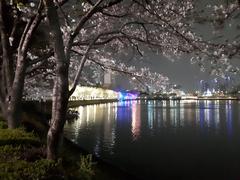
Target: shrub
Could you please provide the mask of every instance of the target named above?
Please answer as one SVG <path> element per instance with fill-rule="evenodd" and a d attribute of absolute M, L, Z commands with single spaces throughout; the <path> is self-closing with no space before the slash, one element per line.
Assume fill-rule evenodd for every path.
<path fill-rule="evenodd" d="M 16 179 L 20 180 L 29 179 L 62 179 L 64 178 L 60 164 L 62 164 L 60 162 L 56 162 L 44 159 L 42 159 L 31 163 L 21 160 L 22 161 L 10 162 L 0 163 L 0 179 L 7 179 L 11 180 L 11 179 L 15 180 Z"/>
<path fill-rule="evenodd" d="M 92 155 L 90 154 L 85 156 L 81 155 L 80 158 L 80 162 L 78 163 L 79 169 L 79 171 L 78 172 L 80 177 L 78 178 L 82 179 L 87 180 L 93 179 L 92 178 L 94 174 L 93 168 L 92 166 L 93 164 L 92 159 Z"/>
<path fill-rule="evenodd" d="M 13 161 L 20 159 L 23 152 L 24 151 L 22 146 L 17 146 L 15 147 L 11 145 L 6 145 L 4 146 L 0 146 L 0 162 Z"/>
<path fill-rule="evenodd" d="M 7 125 L 5 121 L 0 120 L 0 129 L 6 129 L 7 127 Z"/>
<path fill-rule="evenodd" d="M 0 146 L 3 145 L 10 145 L 8 144 L 15 145 L 25 145 L 29 144 L 30 145 L 34 145 L 39 146 L 41 144 L 39 138 L 38 138 L 32 133 L 25 132 L 25 130 L 18 128 L 20 129 L 0 129 Z"/>
<path fill-rule="evenodd" d="M 7 127 L 7 123 L 6 122 L 1 115 L 0 113 L 0 129 L 6 129 Z"/>
<path fill-rule="evenodd" d="M 18 145 L 19 146 L 5 145 L 4 146 L 0 146 L 0 162 L 12 161 L 21 160 L 31 161 L 31 162 L 44 158 L 46 155 L 45 151 L 45 147 L 37 147 Z"/>

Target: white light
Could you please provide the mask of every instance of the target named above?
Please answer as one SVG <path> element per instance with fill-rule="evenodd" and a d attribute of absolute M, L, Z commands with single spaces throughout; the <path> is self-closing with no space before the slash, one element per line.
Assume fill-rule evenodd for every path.
<path fill-rule="evenodd" d="M 208 88 L 207 91 L 206 90 L 203 94 L 203 96 L 209 97 L 212 96 L 212 93 Z"/>
<path fill-rule="evenodd" d="M 104 89 L 100 88 L 88 87 L 77 86 L 76 90 L 75 91 L 71 97 L 71 99 L 77 99 L 75 100 L 83 99 L 87 100 L 92 99 L 90 100 L 97 99 L 117 99 L 118 97 L 118 93 L 112 90 Z"/>

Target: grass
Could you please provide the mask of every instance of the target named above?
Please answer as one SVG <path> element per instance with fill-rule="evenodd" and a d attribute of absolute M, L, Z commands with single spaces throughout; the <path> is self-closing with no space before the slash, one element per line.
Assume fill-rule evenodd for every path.
<path fill-rule="evenodd" d="M 6 129 L 7 127 L 6 121 L 4 121 L 0 113 L 0 129 Z"/>
<path fill-rule="evenodd" d="M 46 158 L 46 130 L 48 127 L 43 123 L 39 123 L 41 122 L 38 117 L 31 116 L 30 118 L 24 115 L 23 123 L 28 125 L 27 129 L 31 131 L 34 130 L 39 134 L 32 132 L 27 132 L 25 128 L 13 129 L 7 129 L 6 122 L 0 119 L 0 179 L 12 180 L 19 179 L 69 179 L 92 180 L 108 180 L 135 179 L 132 177 L 127 175 L 118 169 L 95 158 L 91 155 L 68 140 L 64 138 L 63 143 L 63 148 L 61 152 L 61 158 L 57 162 L 48 160 Z"/>
<path fill-rule="evenodd" d="M 64 174 L 61 173 L 61 168 L 60 163 L 52 161 L 45 159 L 41 159 L 33 162 L 28 162 L 24 160 L 10 161 L 0 163 L 0 179 L 49 179 L 64 179 Z"/>
<path fill-rule="evenodd" d="M 4 121 L 0 119 L 0 179 L 6 179 L 13 180 L 17 179 L 21 180 L 28 179 L 75 179 L 90 180 L 94 174 L 92 167 L 92 164 L 90 156 L 81 156 L 77 160 L 71 161 L 66 155 L 64 160 L 60 159 L 57 162 L 48 160 L 46 159 L 45 144 L 45 139 L 41 140 L 39 136 L 33 132 L 28 132 L 23 128 L 11 129 L 7 129 L 7 125 Z M 37 124 L 33 121 L 35 126 L 39 127 L 39 124 Z M 68 162 L 68 165 L 63 163 Z M 71 171 L 68 170 L 71 169 Z"/>
<path fill-rule="evenodd" d="M 26 133 L 24 129 L 1 129 L 0 134 L 0 146 L 12 144 L 10 145 L 25 145 L 40 146 L 41 144 L 40 139 L 36 137 L 33 133 Z"/>
<path fill-rule="evenodd" d="M 28 179 L 64 179 L 63 169 L 60 161 L 56 162 L 45 159 L 45 149 L 41 141 L 37 135 L 32 132 L 26 132 L 24 128 L 14 129 L 7 129 L 6 123 L 2 120 L 0 120 L 0 179 L 13 180 L 17 179 L 21 180 Z"/>

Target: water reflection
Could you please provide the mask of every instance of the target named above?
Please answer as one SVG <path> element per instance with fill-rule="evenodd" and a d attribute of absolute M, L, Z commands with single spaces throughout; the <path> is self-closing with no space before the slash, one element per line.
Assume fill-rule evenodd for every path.
<path fill-rule="evenodd" d="M 132 132 L 133 140 L 137 140 L 138 139 L 140 135 L 141 125 L 141 107 L 139 103 L 136 102 L 138 101 L 134 101 L 132 104 Z"/>
<path fill-rule="evenodd" d="M 94 130 L 94 153 L 99 156 L 100 147 L 105 146 L 106 151 L 109 151 L 111 154 L 113 148 L 115 144 L 115 139 L 116 127 L 117 111 L 117 107 L 113 106 L 111 105 L 113 104 L 105 104 L 101 105 L 97 105 L 85 106 L 86 107 L 81 106 L 76 109 L 79 113 L 79 116 L 77 120 L 69 122 L 66 123 L 65 128 L 67 132 L 67 129 L 74 129 L 74 135 L 75 136 L 70 139 L 76 142 L 79 138 L 79 137 L 83 137 L 87 135 L 88 131 L 90 131 Z M 101 124 L 101 127 L 96 127 L 95 125 L 97 124 Z"/>
<path fill-rule="evenodd" d="M 141 130 L 147 128 L 152 131 L 158 130 L 162 128 L 173 128 L 171 129 L 191 127 L 198 129 L 202 132 L 206 133 L 210 131 L 214 131 L 217 133 L 221 128 L 226 129 L 229 137 L 231 137 L 233 132 L 233 118 L 232 105 L 235 104 L 231 101 L 218 101 L 220 100 L 213 101 L 206 100 L 202 101 L 124 101 L 117 103 L 112 103 L 100 105 L 94 105 L 83 107 L 81 106 L 77 109 L 80 114 L 78 120 L 66 125 L 66 129 L 70 128 L 74 129 L 75 138 L 82 134 L 81 130 L 95 128 L 96 124 L 103 124 L 97 132 L 96 130 L 97 136 L 96 142 L 99 142 L 98 138 L 103 138 L 102 142 L 106 143 L 110 151 L 115 143 L 116 135 L 116 124 L 122 127 L 130 123 L 131 127 L 131 136 L 134 141 L 138 139 L 141 135 Z M 147 119 L 147 124 L 143 123 Z"/>
<path fill-rule="evenodd" d="M 223 162 L 224 164 L 231 165 L 231 160 L 236 159 L 240 162 L 240 158 L 238 154 L 240 150 L 240 102 L 236 101 L 214 101 L 205 100 L 201 101 L 127 101 L 98 105 L 93 105 L 77 108 L 80 115 L 77 120 L 66 123 L 65 128 L 65 132 L 68 138 L 84 147 L 91 152 L 110 161 L 115 162 L 140 174 L 144 173 L 144 169 L 151 167 L 146 173 L 148 177 L 151 172 L 159 175 L 161 167 L 164 172 L 170 172 L 169 167 L 173 167 L 173 171 L 182 172 L 186 174 L 192 172 L 196 174 L 203 174 L 197 170 L 206 167 L 204 172 L 215 166 L 222 167 L 219 162 Z M 230 160 L 226 162 L 227 156 Z M 139 170 L 132 168 L 137 167 Z M 200 166 L 201 164 L 201 168 L 195 168 Z M 194 164 L 199 161 L 199 164 Z M 192 169 L 188 172 L 187 169 Z M 183 161 L 187 163 L 182 164 Z"/>
<path fill-rule="evenodd" d="M 216 100 L 215 103 L 215 107 L 216 107 L 214 111 L 215 123 L 215 127 L 217 130 L 218 131 L 219 131 L 220 123 L 220 110 L 219 106 L 220 104 L 219 100 Z"/>
<path fill-rule="evenodd" d="M 154 109 L 155 110 L 153 103 L 153 101 L 149 101 L 148 104 L 148 111 L 147 109 L 148 115 L 148 127 L 151 129 L 153 129 L 154 113 Z"/>
<path fill-rule="evenodd" d="M 233 132 L 232 121 L 232 108 L 231 104 L 232 106 L 232 102 L 230 99 L 228 102 L 227 100 L 225 107 L 226 105 L 226 116 L 227 130 L 228 136 L 231 137 Z"/>

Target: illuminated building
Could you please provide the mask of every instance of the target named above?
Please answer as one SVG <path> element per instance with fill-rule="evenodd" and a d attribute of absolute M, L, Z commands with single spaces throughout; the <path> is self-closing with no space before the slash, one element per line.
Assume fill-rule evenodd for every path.
<path fill-rule="evenodd" d="M 70 100 L 84 100 L 101 99 L 118 99 L 118 93 L 112 90 L 100 88 L 90 87 L 81 86 L 77 86 L 76 90 L 70 98 Z"/>
<path fill-rule="evenodd" d="M 133 99 L 137 99 L 138 95 L 138 93 L 136 92 L 127 92 L 121 91 L 123 92 L 118 92 L 108 89 L 99 88 L 93 87 L 77 86 L 76 90 L 70 98 L 70 100 L 74 101 L 75 100 L 88 100 L 105 99 L 115 99 L 124 100 Z"/>
<path fill-rule="evenodd" d="M 212 93 L 208 88 L 207 91 L 206 90 L 203 94 L 203 96 L 209 97 L 212 96 Z"/>

